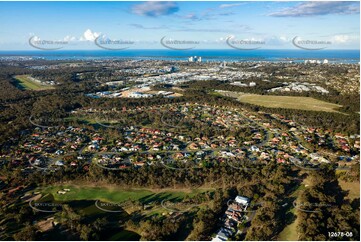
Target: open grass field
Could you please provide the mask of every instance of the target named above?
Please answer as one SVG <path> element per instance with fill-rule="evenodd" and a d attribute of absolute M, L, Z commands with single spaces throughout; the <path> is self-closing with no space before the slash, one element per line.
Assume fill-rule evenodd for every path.
<path fill-rule="evenodd" d="M 54 89 L 54 87 L 50 85 L 42 84 L 35 81 L 31 80 L 29 75 L 17 75 L 13 78 L 17 81 L 16 85 L 19 89 L 26 90 L 38 90 L 36 91 L 45 90 Z"/>
<path fill-rule="evenodd" d="M 85 123 L 90 125 L 93 124 L 97 124 L 97 122 L 102 122 L 102 120 L 97 121 L 97 120 L 90 118 L 84 115 L 78 116 L 70 116 L 64 119 L 67 122 L 76 121 Z M 106 123 L 106 121 L 103 122 Z"/>
<path fill-rule="evenodd" d="M 293 109 L 315 111 L 334 112 L 338 112 L 337 109 L 343 106 L 331 103 L 330 103 L 313 98 L 309 97 L 284 96 L 262 95 L 245 93 L 235 92 L 230 92 L 227 91 L 223 92 L 218 92 L 225 96 L 236 98 L 241 102 L 257 105 L 270 108 L 278 108 Z"/>
<path fill-rule="evenodd" d="M 68 205 L 78 214 L 85 217 L 85 222 L 91 224 L 97 219 L 106 217 L 109 221 L 109 226 L 104 233 L 100 235 L 101 240 L 125 240 L 136 241 L 140 239 L 140 235 L 135 232 L 126 230 L 125 228 L 121 228 L 117 225 L 119 221 L 126 221 L 131 217 L 127 211 L 117 206 L 109 206 L 105 209 L 118 211 L 109 216 L 109 212 L 103 211 L 96 206 L 95 199 L 90 199 L 78 200 L 76 199 L 99 197 L 106 197 L 106 195 L 101 195 L 97 192 L 92 196 L 90 194 L 96 190 L 85 189 L 85 192 L 81 193 L 79 197 L 74 196 L 73 192 L 79 192 L 78 188 L 73 190 L 74 186 L 54 186 L 41 190 L 41 193 L 45 195 L 36 201 L 40 203 L 45 203 L 58 204 L 61 206 Z M 66 240 L 66 235 L 65 238 L 62 230 L 51 230 L 47 235 L 51 238 L 56 237 L 51 240 L 60 240 L 58 239 Z M 58 199 L 69 194 L 54 196 L 52 193 L 46 193 L 54 191 L 56 195 L 57 189 L 62 189 L 67 188 L 71 189 L 68 197 L 63 197 L 63 199 Z M 37 213 L 37 220 L 44 222 L 49 217 L 38 217 L 41 216 L 48 216 L 48 213 Z M 57 220 L 57 214 L 54 219 Z M 124 192 L 122 195 L 125 196 Z"/>
<path fill-rule="evenodd" d="M 279 235 L 277 239 L 277 240 L 284 241 L 296 241 L 298 240 L 297 225 L 297 218 L 295 221 L 285 227 L 281 233 Z M 294 210 L 296 209 L 292 209 L 293 214 L 295 212 Z"/>
<path fill-rule="evenodd" d="M 157 190 L 155 191 L 143 189 L 129 189 L 106 187 L 88 187 L 65 185 L 67 186 L 52 186 L 42 189 L 41 193 L 45 194 L 49 193 L 49 194 L 53 195 L 54 199 L 58 201 L 90 200 L 99 200 L 107 202 L 121 203 L 129 200 L 136 201 L 140 201 L 146 203 L 154 201 L 169 200 L 174 200 L 183 199 L 187 194 L 190 198 L 203 190 L 184 191 L 182 190 Z M 57 194 L 58 191 L 65 188 L 70 189 L 70 191 L 65 194 Z"/>
<path fill-rule="evenodd" d="M 347 198 L 351 199 L 360 198 L 360 183 L 357 181 L 353 182 L 349 182 L 341 181 L 339 179 L 339 184 L 344 191 L 348 191 L 349 192 Z"/>
<path fill-rule="evenodd" d="M 298 240 L 298 236 L 297 227 L 298 223 L 297 212 L 299 211 L 292 206 L 290 206 L 288 213 L 292 214 L 293 216 L 292 222 L 287 224 L 284 229 L 280 232 L 277 238 L 278 241 L 296 241 Z M 297 189 L 290 195 L 291 201 L 295 200 L 306 187 L 306 186 L 308 182 L 306 178 Z"/>

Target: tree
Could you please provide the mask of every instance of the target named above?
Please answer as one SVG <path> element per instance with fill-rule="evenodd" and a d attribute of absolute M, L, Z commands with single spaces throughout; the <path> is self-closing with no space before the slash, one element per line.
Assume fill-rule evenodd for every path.
<path fill-rule="evenodd" d="M 13 236 L 14 240 L 23 241 L 35 241 L 36 239 L 36 233 L 37 231 L 35 227 L 29 224 L 26 224 L 22 229 Z"/>

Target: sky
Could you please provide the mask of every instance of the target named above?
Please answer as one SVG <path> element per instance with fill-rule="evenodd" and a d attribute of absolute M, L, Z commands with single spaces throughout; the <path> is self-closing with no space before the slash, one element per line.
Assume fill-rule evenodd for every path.
<path fill-rule="evenodd" d="M 191 48 L 208 49 L 227 49 L 231 48 L 248 49 L 262 48 L 267 49 L 292 49 L 299 48 L 320 49 L 324 48 L 333 49 L 359 49 L 360 43 L 360 7 L 359 2 L 324 2 L 310 1 L 300 2 L 290 1 L 274 2 L 270 1 L 264 2 L 173 2 L 169 1 L 155 2 L 136 2 L 0 2 L 0 50 L 15 50 L 60 49 L 64 50 L 101 49 L 108 49 L 121 50 L 126 48 L 131 49 L 187 49 Z"/>

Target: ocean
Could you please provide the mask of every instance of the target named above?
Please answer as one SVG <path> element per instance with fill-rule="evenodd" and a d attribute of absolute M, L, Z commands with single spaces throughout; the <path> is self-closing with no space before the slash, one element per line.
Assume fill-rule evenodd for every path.
<path fill-rule="evenodd" d="M 188 60 L 188 56 L 198 56 L 202 57 L 202 61 L 259 61 L 280 62 L 289 61 L 302 62 L 308 59 L 315 59 L 319 60 L 328 59 L 330 63 L 360 63 L 360 50 L 264 50 L 260 49 L 254 50 L 232 50 L 228 49 L 224 50 L 199 50 L 163 50 L 165 49 L 157 50 L 133 50 L 123 50 L 119 51 L 105 50 L 67 50 L 45 51 L 41 50 L 27 51 L 0 51 L 0 59 L 8 57 L 26 57 L 35 59 L 58 60 L 91 60 L 114 59 L 156 60 Z"/>

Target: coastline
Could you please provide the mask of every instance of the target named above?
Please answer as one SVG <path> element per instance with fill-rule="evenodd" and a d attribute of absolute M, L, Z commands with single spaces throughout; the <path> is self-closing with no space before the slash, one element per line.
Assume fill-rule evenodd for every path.
<path fill-rule="evenodd" d="M 303 63 L 306 60 L 322 60 L 326 59 L 331 63 L 359 64 L 360 60 L 360 50 L 325 50 L 319 51 L 293 50 L 254 50 L 250 51 L 222 50 L 189 50 L 185 51 L 163 50 L 152 50 L 148 49 L 144 50 L 133 49 L 135 50 L 114 51 L 92 50 L 69 50 L 47 51 L 32 50 L 30 51 L 0 51 L 0 60 L 32 60 L 36 59 L 43 60 L 140 60 L 179 61 L 187 61 L 189 56 L 201 56 L 204 62 L 287 62 Z"/>

